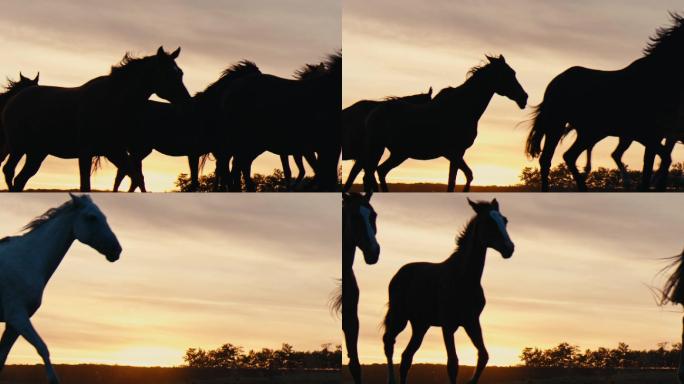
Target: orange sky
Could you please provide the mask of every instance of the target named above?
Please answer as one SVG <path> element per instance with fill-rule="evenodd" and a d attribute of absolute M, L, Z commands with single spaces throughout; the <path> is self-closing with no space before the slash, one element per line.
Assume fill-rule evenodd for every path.
<path fill-rule="evenodd" d="M 111 264 L 95 251 L 76 241 L 47 286 L 42 306 L 31 321 L 47 344 L 54 363 L 100 363 L 130 365 L 180 366 L 185 349 L 192 347 L 212 349 L 229 342 L 249 349 L 278 348 L 286 341 L 299 350 L 314 350 L 324 343 L 340 344 L 340 320 L 329 313 L 328 300 L 339 279 L 340 231 L 339 194 L 315 194 L 304 199 L 291 195 L 236 195 L 228 199 L 223 195 L 128 195 L 94 194 L 93 199 L 107 217 L 123 248 L 120 260 Z M 0 236 L 13 235 L 32 218 L 69 199 L 67 194 L 27 194 L 19 196 L 4 194 L 0 200 Z M 33 348 L 21 338 L 10 353 L 8 364 L 33 364 L 41 361 Z"/>
<path fill-rule="evenodd" d="M 681 342 L 681 307 L 658 307 L 649 287 L 661 287 L 664 279 L 657 273 L 670 262 L 665 259 L 681 252 L 684 220 L 679 209 L 684 202 L 684 196 L 573 194 L 479 194 L 470 194 L 471 199 L 498 199 L 503 214 L 509 219 L 508 231 L 517 248 L 511 259 L 505 260 L 495 251 L 489 249 L 482 282 L 488 302 L 481 317 L 484 339 L 490 354 L 490 365 L 514 365 L 519 363 L 518 356 L 524 347 L 550 348 L 564 341 L 584 348 L 615 347 L 622 341 L 636 349 L 655 348 L 658 342 Z M 378 240 L 382 249 L 379 262 L 373 266 L 365 265 L 359 253 L 354 267 L 361 293 L 359 310 L 361 327 L 359 348 L 361 361 L 366 364 L 385 362 L 379 326 L 386 310 L 388 282 L 400 267 L 408 262 L 425 261 L 439 262 L 448 257 L 454 248 L 454 238 L 473 214 L 462 194 L 374 194 L 372 203 L 377 212 Z M 446 356 L 439 328 L 431 328 L 413 362 L 446 363 Z M 456 343 L 460 364 L 475 364 L 476 352 L 463 330 L 458 330 Z M 397 339 L 394 358 L 397 363 L 410 335 L 410 326 Z"/>
<path fill-rule="evenodd" d="M 620 69 L 641 56 L 641 51 L 657 27 L 670 25 L 667 11 L 681 9 L 681 2 L 674 0 L 647 2 L 637 0 L 579 1 L 572 2 L 524 0 L 514 2 L 501 0 L 483 2 L 438 0 L 426 2 L 408 0 L 344 1 L 342 32 L 345 53 L 343 106 L 348 106 L 361 99 L 380 99 L 386 96 L 399 96 L 424 92 L 432 85 L 436 91 L 448 86 L 458 86 L 463 82 L 469 68 L 482 63 L 485 54 L 503 54 L 517 73 L 517 78 L 530 96 L 529 105 L 539 105 L 547 85 L 555 76 L 571 66 L 579 65 L 601 69 Z M 464 156 L 474 173 L 474 185 L 508 185 L 517 183 L 523 166 L 538 166 L 537 160 L 529 161 L 524 154 L 524 144 L 529 128 L 525 125 L 515 126 L 529 117 L 530 109 L 522 111 L 512 101 L 496 95 L 480 121 L 478 139 Z M 388 182 L 446 182 L 449 167 L 445 159 L 429 161 L 409 160 L 388 175 Z M 594 166 L 615 166 L 609 156 L 618 142 L 614 139 L 606 139 L 598 145 L 594 153 Z M 623 158 L 631 168 L 641 169 L 642 147 L 635 143 Z M 554 165 L 563 160 L 560 155 L 575 140 L 572 134 L 555 153 Z M 674 154 L 674 161 L 684 160 L 684 152 L 678 148 Z M 344 162 L 344 178 L 351 167 L 351 162 Z M 465 181 L 459 172 L 459 186 Z M 578 163 L 584 165 L 583 155 Z"/>
<path fill-rule="evenodd" d="M 113 2 L 102 0 L 36 1 L 6 0 L 0 15 L 0 49 L 3 53 L 0 63 L 0 75 L 16 79 L 20 70 L 31 78 L 40 70 L 41 85 L 78 86 L 92 78 L 108 73 L 110 66 L 119 62 L 127 50 L 137 55 L 151 54 L 162 44 L 169 50 L 182 45 L 182 53 L 177 62 L 185 73 L 184 82 L 191 93 L 199 92 L 218 78 L 221 71 L 241 59 L 254 60 L 263 72 L 288 77 L 305 63 L 318 63 L 328 54 L 341 48 L 340 23 L 341 6 L 339 0 L 324 0 L 320 1 L 296 0 L 285 2 L 278 0 L 264 0 L 257 2 L 210 0 L 198 2 L 152 0 L 143 2 L 127 0 Z M 174 188 L 173 183 L 179 173 L 188 173 L 185 158 L 170 158 L 154 152 L 144 163 L 146 183 L 150 191 L 167 191 Z M 79 184 L 77 160 L 58 160 L 50 157 L 44 163 L 38 174 L 28 182 L 27 188 L 77 188 Z M 93 189 L 112 189 L 115 171 L 110 164 L 92 178 Z M 253 172 L 270 174 L 274 168 L 281 168 L 279 157 L 264 153 L 255 163 Z M 215 165 L 207 163 L 206 173 L 212 172 Z M 0 189 L 7 188 L 2 181 Z"/>

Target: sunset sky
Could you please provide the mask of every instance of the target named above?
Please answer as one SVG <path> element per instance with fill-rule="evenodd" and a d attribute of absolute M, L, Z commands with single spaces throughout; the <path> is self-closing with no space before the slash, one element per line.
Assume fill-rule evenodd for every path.
<path fill-rule="evenodd" d="M 519 363 L 518 356 L 524 347 L 550 348 L 564 341 L 583 348 L 616 347 L 619 342 L 625 342 L 633 348 L 655 348 L 658 342 L 680 342 L 682 310 L 678 307 L 658 307 L 649 287 L 661 287 L 664 280 L 658 272 L 670 262 L 663 259 L 678 254 L 684 245 L 682 238 L 684 221 L 679 208 L 684 202 L 684 197 L 672 195 L 593 195 L 474 194 L 471 199 L 499 199 L 502 213 L 509 219 L 508 231 L 517 248 L 511 259 L 505 260 L 495 251 L 489 249 L 482 282 L 488 302 L 481 317 L 484 339 L 490 354 L 490 365 L 514 365 Z M 372 266 L 365 265 L 359 252 L 354 266 L 360 289 L 360 359 L 365 364 L 385 362 L 379 326 L 386 310 L 388 282 L 403 264 L 418 261 L 440 262 L 454 250 L 454 238 L 473 214 L 464 196 L 440 194 L 374 195 L 372 203 L 377 212 L 378 240 L 382 249 L 379 262 Z M 439 328 L 431 328 L 413 362 L 446 363 L 446 356 Z M 461 364 L 475 364 L 476 351 L 461 328 L 457 334 L 456 344 Z M 411 334 L 409 327 L 398 338 L 395 353 L 397 364 Z"/>
<path fill-rule="evenodd" d="M 432 85 L 436 91 L 448 86 L 459 86 L 464 80 L 468 69 L 483 62 L 485 54 L 503 54 L 517 73 L 518 79 L 530 96 L 529 105 L 539 105 L 547 85 L 555 76 L 571 66 L 578 65 L 605 70 L 620 69 L 642 56 L 642 50 L 658 26 L 669 26 L 668 11 L 682 10 L 682 2 L 675 0 L 662 0 L 647 2 L 637 0 L 575 1 L 551 1 L 533 0 L 507 1 L 437 0 L 426 2 L 407 0 L 344 1 L 342 32 L 345 53 L 343 106 L 348 106 L 361 99 L 378 99 L 393 95 L 400 96 L 425 92 Z M 466 159 L 474 173 L 474 185 L 516 184 L 523 166 L 538 166 L 537 160 L 529 161 L 522 152 L 529 129 L 527 125 L 515 126 L 529 118 L 530 108 L 521 112 L 514 102 L 496 95 L 480 122 L 478 139 L 466 154 Z M 446 182 L 449 167 L 445 159 L 429 161 L 407 161 L 388 175 L 388 182 Z M 607 139 L 595 148 L 594 166 L 615 166 L 609 155 L 617 143 L 616 139 Z M 634 143 L 623 159 L 632 169 L 642 169 L 643 147 Z M 563 160 L 560 155 L 575 140 L 572 134 L 555 153 L 554 165 Z M 674 161 L 684 160 L 682 149 L 675 149 Z M 344 169 L 348 172 L 352 163 L 344 162 Z M 459 185 L 465 181 L 459 173 Z"/>
<path fill-rule="evenodd" d="M 34 1 L 6 0 L 0 15 L 0 78 L 6 76 L 16 80 L 20 71 L 31 78 L 40 70 L 41 85 L 78 86 L 92 78 L 108 73 L 111 65 L 118 63 L 126 51 L 139 55 L 153 54 L 162 43 L 168 51 L 181 46 L 182 52 L 177 62 L 185 73 L 185 83 L 191 94 L 200 91 L 218 78 L 221 71 L 241 59 L 254 60 L 263 72 L 288 77 L 305 63 L 318 63 L 328 54 L 341 49 L 340 0 L 309 1 L 305 0 L 263 0 L 257 1 L 213 0 L 199 1 L 168 0 L 136 1 L 72 0 L 58 1 L 40 0 Z M 173 158 L 154 153 L 143 163 L 148 190 L 157 191 L 171 190 L 177 175 L 182 172 L 188 173 L 185 158 Z M 26 188 L 78 188 L 77 161 L 48 158 L 39 172 L 28 184 Z M 109 164 L 93 178 L 93 188 L 111 189 L 116 170 Z M 253 172 L 266 173 L 281 167 L 279 158 L 265 153 L 254 163 Z M 211 172 L 215 166 L 212 161 L 204 171 Z M 7 188 L 2 181 L 0 189 Z"/>
<path fill-rule="evenodd" d="M 107 217 L 123 248 L 120 260 L 111 264 L 101 255 L 80 243 L 75 243 L 47 287 L 42 306 L 33 318 L 33 323 L 49 347 L 53 363 L 100 363 L 134 365 L 180 366 L 185 349 L 192 347 L 212 349 L 229 342 L 250 349 L 277 348 L 286 341 L 299 350 L 319 349 L 322 343 L 340 344 L 340 320 L 329 313 L 328 300 L 339 279 L 340 245 L 339 194 L 316 194 L 303 199 L 290 195 L 233 196 L 139 195 L 128 196 L 94 195 L 93 199 Z M 0 236 L 13 235 L 32 218 L 69 199 L 66 194 L 26 194 L 19 196 L 5 194 L 0 201 Z M 33 348 L 21 338 L 10 354 L 8 364 L 36 363 L 41 361 Z"/>

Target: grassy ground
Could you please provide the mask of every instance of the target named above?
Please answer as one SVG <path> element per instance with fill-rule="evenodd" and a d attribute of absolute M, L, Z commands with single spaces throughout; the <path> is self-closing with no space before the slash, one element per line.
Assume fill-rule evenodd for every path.
<path fill-rule="evenodd" d="M 388 183 L 388 188 L 390 192 L 446 192 L 447 188 L 447 184 L 433 183 Z M 538 191 L 524 186 L 471 186 L 471 192 L 536 192 Z M 363 191 L 363 184 L 354 184 L 350 190 L 354 192 L 359 192 Z M 462 191 L 463 185 L 457 185 L 456 190 L 458 192 Z"/>
<path fill-rule="evenodd" d="M 479 384 L 620 384 L 678 384 L 675 370 L 603 370 L 581 369 L 537 369 L 522 367 L 486 367 Z M 412 367 L 408 378 L 409 383 L 418 384 L 447 384 L 448 380 L 445 365 L 417 364 Z M 363 367 L 364 384 L 386 384 L 386 366 L 375 364 Z M 470 377 L 473 371 L 473 367 L 460 366 L 458 383 L 465 383 Z M 343 368 L 343 383 L 348 384 L 352 383 L 347 367 Z"/>
<path fill-rule="evenodd" d="M 237 371 L 217 369 L 161 368 L 148 368 L 117 366 L 89 365 L 56 365 L 56 370 L 63 384 L 211 384 L 328 384 L 340 384 L 340 371 L 306 371 L 276 372 L 248 370 Z M 0 384 L 38 384 L 47 383 L 44 366 L 7 366 L 0 375 Z"/>

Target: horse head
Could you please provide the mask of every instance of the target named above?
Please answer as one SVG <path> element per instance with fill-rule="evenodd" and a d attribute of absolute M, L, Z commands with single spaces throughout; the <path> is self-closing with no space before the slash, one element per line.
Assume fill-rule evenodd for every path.
<path fill-rule="evenodd" d="M 487 55 L 486 57 L 490 63 L 486 66 L 490 69 L 494 79 L 493 84 L 495 92 L 500 95 L 508 98 L 516 102 L 520 109 L 524 109 L 527 105 L 528 95 L 516 78 L 516 72 L 506 63 L 505 59 L 501 54 L 497 57 Z"/>
<path fill-rule="evenodd" d="M 514 244 L 510 238 L 506 228 L 508 221 L 506 217 L 502 215 L 499 209 L 499 204 L 495 198 L 490 202 L 474 202 L 469 199 L 466 199 L 477 215 L 475 220 L 479 221 L 480 227 L 478 242 L 488 248 L 494 249 L 500 253 L 503 258 L 507 259 L 511 257 L 514 251 Z"/>

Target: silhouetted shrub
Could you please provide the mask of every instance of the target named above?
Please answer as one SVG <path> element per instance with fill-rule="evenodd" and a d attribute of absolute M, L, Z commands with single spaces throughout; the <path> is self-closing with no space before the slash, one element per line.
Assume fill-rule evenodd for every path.
<path fill-rule="evenodd" d="M 228 343 L 214 350 L 206 351 L 202 349 L 189 348 L 183 358 L 188 367 L 195 368 L 270 369 L 279 370 L 300 369 L 340 369 L 342 362 L 342 347 L 338 344 L 333 350 L 331 344 L 324 344 L 319 351 L 295 351 L 292 345 L 284 343 L 279 350 L 264 348 L 259 351 L 251 350 L 245 354 L 242 347 Z"/>
<path fill-rule="evenodd" d="M 659 343 L 657 349 L 647 350 L 630 350 L 628 345 L 624 343 L 619 343 L 617 348 L 611 349 L 601 347 L 593 351 L 588 349 L 581 353 L 578 347 L 564 342 L 553 348 L 545 350 L 535 348 L 524 348 L 520 356 L 523 366 L 538 368 L 669 368 L 677 367 L 681 350 L 681 343 L 675 343 L 668 349 L 668 343 Z"/>

